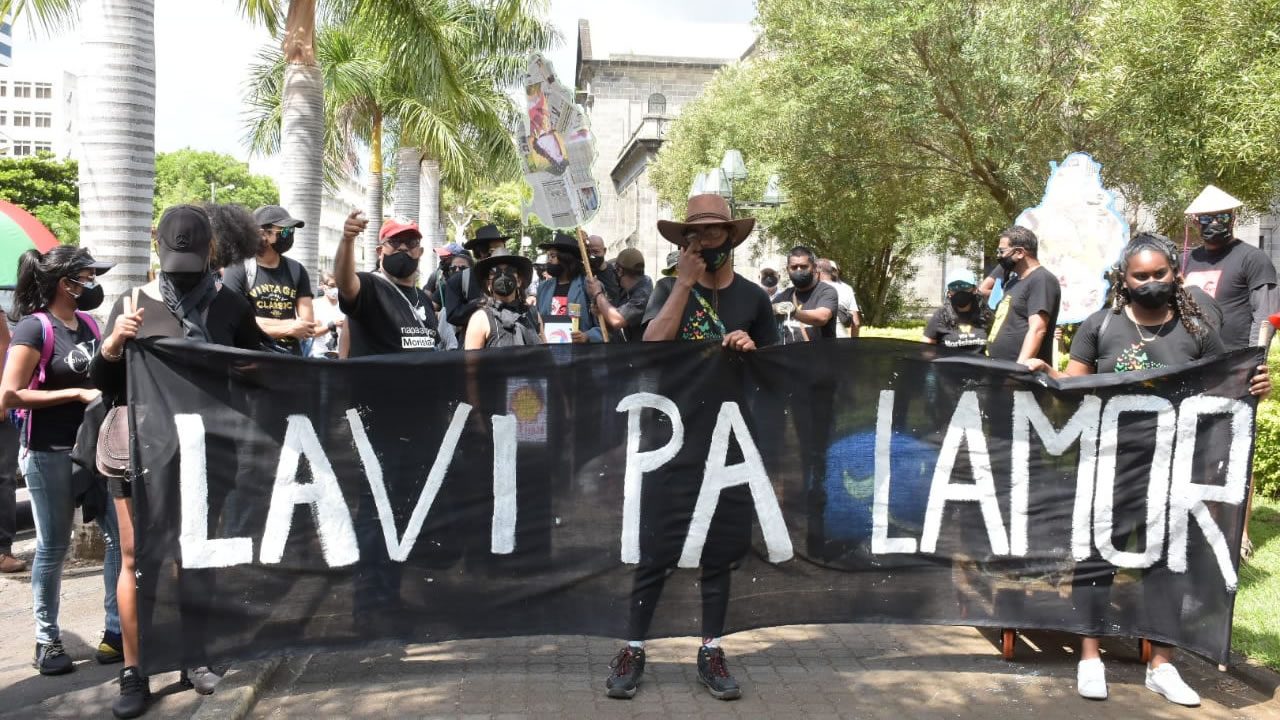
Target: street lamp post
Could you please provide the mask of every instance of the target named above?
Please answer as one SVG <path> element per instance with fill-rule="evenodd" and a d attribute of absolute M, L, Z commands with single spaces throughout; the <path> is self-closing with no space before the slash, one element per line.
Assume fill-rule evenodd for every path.
<path fill-rule="evenodd" d="M 219 190 L 233 190 L 237 187 L 233 184 L 229 184 L 222 187 L 221 188 L 217 187 L 216 182 L 210 182 L 211 198 L 211 203 L 216 205 L 217 201 L 216 197 Z"/>
<path fill-rule="evenodd" d="M 755 210 L 777 208 L 788 201 L 781 188 L 779 175 L 774 174 L 769 177 L 764 195 L 760 203 L 738 203 L 734 185 L 747 179 L 748 173 L 741 151 L 730 149 L 725 152 L 720 166 L 697 175 L 690 191 L 690 196 L 706 193 L 718 194 L 724 197 L 730 206 L 731 213 L 736 214 L 738 208 Z"/>

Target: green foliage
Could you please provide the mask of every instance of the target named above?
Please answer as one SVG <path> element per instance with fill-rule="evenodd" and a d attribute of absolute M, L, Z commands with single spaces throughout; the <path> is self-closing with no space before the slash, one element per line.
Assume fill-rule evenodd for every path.
<path fill-rule="evenodd" d="M 79 204 L 78 163 L 70 159 L 55 159 L 51 153 L 43 152 L 33 157 L 0 157 L 0 198 L 26 209 L 50 229 L 61 242 L 75 245 L 79 244 Z"/>
<path fill-rule="evenodd" d="M 156 223 L 163 210 L 173 205 L 186 203 L 203 204 L 211 201 L 213 188 L 217 188 L 217 200 L 221 203 L 234 203 L 242 205 L 251 211 L 260 205 L 279 203 L 279 192 L 272 178 L 251 173 L 247 164 L 220 153 L 199 151 L 188 148 L 168 153 L 157 153 L 156 160 L 154 210 Z M 229 185 L 235 185 L 230 189 L 222 189 Z"/>
<path fill-rule="evenodd" d="M 1270 497 L 1280 497 L 1280 406 L 1275 402 L 1268 401 L 1260 404 L 1256 415 L 1255 450 L 1253 469 L 1255 488 L 1258 494 Z"/>
<path fill-rule="evenodd" d="M 1240 582 L 1233 619 L 1232 645 L 1235 650 L 1276 670 L 1280 670 L 1280 614 L 1276 610 L 1280 605 L 1280 501 L 1255 496 L 1249 528 L 1250 539 L 1254 543 L 1255 553 L 1250 562 L 1241 564 L 1239 571 Z"/>

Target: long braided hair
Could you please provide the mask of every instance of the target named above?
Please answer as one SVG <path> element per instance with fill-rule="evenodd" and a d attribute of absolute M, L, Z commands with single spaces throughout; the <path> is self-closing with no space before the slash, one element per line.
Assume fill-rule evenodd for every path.
<path fill-rule="evenodd" d="M 1179 273 L 1178 249 L 1168 237 L 1155 233 L 1140 233 L 1133 238 L 1123 251 L 1121 259 L 1114 268 L 1111 294 L 1114 314 L 1120 314 L 1130 302 L 1126 279 L 1131 258 L 1140 252 L 1149 251 L 1161 254 L 1168 260 L 1174 288 L 1169 304 L 1186 330 L 1195 336 L 1206 332 L 1209 325 L 1201 309 L 1188 292 Z"/>

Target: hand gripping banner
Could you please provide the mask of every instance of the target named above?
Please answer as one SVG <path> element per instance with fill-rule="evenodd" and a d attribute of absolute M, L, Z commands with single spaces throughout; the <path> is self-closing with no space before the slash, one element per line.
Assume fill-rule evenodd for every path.
<path fill-rule="evenodd" d="M 1250 349 L 1180 368 L 1051 381 L 997 361 L 938 355 L 934 347 L 883 339 L 795 344 L 740 355 L 710 343 L 650 343 L 628 346 L 551 346 L 326 362 L 167 341 L 137 343 L 128 351 L 129 395 L 141 481 L 135 484 L 141 641 L 148 672 L 387 641 L 412 642 L 483 636 L 581 634 L 626 638 L 637 569 L 671 568 L 650 635 L 694 635 L 700 628 L 699 564 L 732 563 L 728 631 L 798 623 L 899 622 L 1052 629 L 1168 641 L 1221 662 L 1227 659 L 1256 408 L 1247 383 L 1260 358 Z"/>

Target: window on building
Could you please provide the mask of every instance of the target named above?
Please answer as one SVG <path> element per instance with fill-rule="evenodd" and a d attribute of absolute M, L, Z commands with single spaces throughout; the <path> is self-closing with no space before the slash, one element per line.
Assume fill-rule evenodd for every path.
<path fill-rule="evenodd" d="M 7 125 L 7 112 L 3 111 L 0 111 L 0 126 L 4 126 Z"/>
<path fill-rule="evenodd" d="M 48 152 L 52 153 L 52 147 L 51 143 L 47 142 L 34 142 L 34 153 Z"/>
<path fill-rule="evenodd" d="M 6 82 L 0 81 L 0 97 L 7 97 L 8 93 L 8 83 Z"/>
<path fill-rule="evenodd" d="M 38 128 L 52 128 L 52 113 L 34 113 L 34 125 Z"/>
<path fill-rule="evenodd" d="M 13 142 L 13 156 L 30 156 L 33 152 L 32 144 L 30 142 L 22 141 Z"/>
<path fill-rule="evenodd" d="M 32 124 L 32 114 L 28 112 L 14 112 L 13 117 L 13 125 L 16 127 L 30 127 Z"/>
<path fill-rule="evenodd" d="M 38 99 L 52 99 L 52 84 L 48 83 L 35 83 L 35 97 Z"/>
<path fill-rule="evenodd" d="M 649 96 L 647 106 L 647 113 L 652 115 L 655 114 L 665 114 L 666 110 L 666 100 L 665 96 L 659 93 L 654 93 Z"/>
<path fill-rule="evenodd" d="M 14 98 L 28 98 L 32 97 L 32 83 L 16 82 L 13 84 L 14 94 Z"/>

